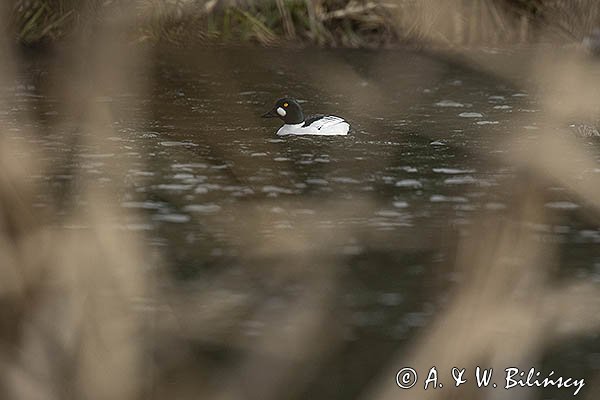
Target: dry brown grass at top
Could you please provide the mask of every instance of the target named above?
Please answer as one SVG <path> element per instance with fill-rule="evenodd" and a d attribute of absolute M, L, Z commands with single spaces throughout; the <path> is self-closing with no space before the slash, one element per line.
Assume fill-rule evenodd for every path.
<path fill-rule="evenodd" d="M 555 42 L 579 42 L 600 24 L 598 4 L 593 0 L 500 1 L 486 0 L 450 0 L 441 2 L 436 0 L 297 0 L 241 1 L 209 0 L 205 1 L 177 0 L 151 0 L 135 2 L 137 18 L 131 21 L 127 37 L 130 42 L 167 42 L 180 45 L 192 43 L 255 43 L 266 45 L 289 43 L 305 43 L 333 47 L 378 47 L 409 43 L 421 45 L 452 46 L 504 46 L 516 43 L 530 43 L 547 38 L 550 31 Z M 105 17 L 117 15 L 133 3 L 120 0 L 107 1 L 91 0 L 82 1 L 66 0 L 13 0 L 5 5 L 10 16 L 9 30 L 20 42 L 28 45 L 59 41 L 82 29 L 89 31 Z"/>

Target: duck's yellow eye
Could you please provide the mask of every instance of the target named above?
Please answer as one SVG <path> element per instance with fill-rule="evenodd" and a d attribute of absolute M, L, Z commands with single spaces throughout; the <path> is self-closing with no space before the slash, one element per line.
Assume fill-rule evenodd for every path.
<path fill-rule="evenodd" d="M 287 102 L 283 104 L 284 107 L 288 107 L 288 103 Z"/>

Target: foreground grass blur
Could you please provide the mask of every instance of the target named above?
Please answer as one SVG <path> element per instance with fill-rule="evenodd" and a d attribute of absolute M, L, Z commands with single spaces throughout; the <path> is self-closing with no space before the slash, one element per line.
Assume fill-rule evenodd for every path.
<path fill-rule="evenodd" d="M 65 225 L 77 229 L 65 230 L 54 225 L 33 205 L 37 188 L 28 177 L 49 167 L 41 164 L 40 148 L 5 138 L 7 123 L 0 119 L 0 302 L 1 326 L 0 398 L 12 399 L 141 399 L 156 398 L 275 399 L 300 397 L 308 374 L 340 340 L 334 309 L 338 267 L 344 260 L 324 256 L 321 250 L 350 234 L 341 231 L 336 238 L 319 236 L 310 220 L 290 233 L 257 244 L 252 236 L 253 228 L 270 217 L 260 212 L 239 211 L 247 216 L 249 246 L 238 256 L 250 267 L 240 274 L 223 273 L 197 291 L 175 291 L 168 285 L 163 262 L 151 257 L 142 238 L 119 230 L 114 222 L 125 218 L 113 197 L 117 187 L 99 191 L 94 182 L 77 171 L 79 184 L 68 195 L 86 203 L 84 210 L 67 209 L 61 217 Z M 555 243 L 539 241 L 526 225 L 531 221 L 542 223 L 547 218 L 537 181 L 558 182 L 593 210 L 589 220 L 598 221 L 600 206 L 598 174 L 574 181 L 575 166 L 559 154 L 567 149 L 593 168 L 597 161 L 589 158 L 570 137 L 558 139 L 542 136 L 535 146 L 504 154 L 532 179 L 499 189 L 515 193 L 509 217 L 502 220 L 483 218 L 476 222 L 475 234 L 460 238 L 454 268 L 465 277 L 446 310 L 436 318 L 424 338 L 416 339 L 409 356 L 414 367 L 474 363 L 485 358 L 498 367 L 510 362 L 533 366 L 548 347 L 567 338 L 600 331 L 600 291 L 593 283 L 551 282 L 549 269 L 560 260 Z M 92 60 L 111 59 L 111 63 L 89 62 L 97 68 L 65 70 L 58 95 L 65 110 L 82 116 L 80 124 L 92 134 L 71 133 L 76 140 L 98 140 L 97 147 L 108 146 L 110 110 L 95 101 L 104 82 L 113 82 L 143 97 L 145 88 L 135 87 L 130 71 L 148 60 L 143 53 L 132 53 L 127 45 L 114 39 L 114 35 L 131 33 L 127 22 L 137 17 L 139 10 L 126 9 L 121 18 L 110 15 L 91 27 L 96 39 L 90 52 Z M 544 86 L 545 106 L 553 112 L 556 127 L 580 113 L 591 112 L 600 99 L 594 89 L 600 82 L 583 67 L 585 60 L 555 60 L 554 64 L 542 61 L 530 72 L 535 81 L 532 88 Z M 225 344 L 236 348 L 240 353 L 233 363 L 219 372 L 220 379 L 210 382 L 205 377 L 214 365 L 195 361 L 196 342 Z M 277 288 L 284 282 L 299 282 L 303 290 L 292 297 L 284 309 L 273 312 L 265 303 L 266 295 L 247 282 L 261 277 Z M 366 396 L 373 399 L 420 398 L 443 398 L 443 392 L 399 392 L 393 385 L 394 371 L 388 371 Z M 435 44 L 445 43 L 443 22 L 438 25 L 427 3 L 414 11 L 423 18 L 412 21 L 414 34 Z M 265 318 L 265 335 L 250 343 L 238 335 L 236 320 L 251 310 Z M 14 55 L 1 59 L 0 88 L 17 80 L 18 64 Z M 368 198 L 351 210 L 340 210 L 334 205 L 315 205 L 333 219 L 342 212 L 360 212 L 374 201 Z M 263 42 L 276 36 L 266 24 L 254 22 L 254 37 Z M 501 74 L 503 68 L 463 55 L 473 67 Z M 331 73 L 352 77 L 354 72 L 341 64 L 331 66 Z M 169 28 L 164 20 L 151 17 L 147 24 L 160 24 L 151 32 Z M 50 32 L 59 32 L 62 20 L 49 17 Z M 300 35 L 296 25 L 288 25 L 286 36 Z M 481 393 L 458 393 L 463 399 L 480 398 Z M 341 83 L 333 79 L 321 82 L 332 90 Z M 11 99 L 3 96 L 2 110 L 11 110 Z M 11 54 L 11 44 L 4 40 L 2 54 Z M 36 135 L 23 121 L 22 135 Z M 592 400 L 600 394 L 593 386 L 586 394 Z M 401 26 L 409 20 L 385 16 Z M 362 101 L 377 102 L 376 91 Z M 255 262 L 265 259 L 276 260 L 269 266 Z M 520 18 L 514 19 L 509 26 L 522 27 Z M 76 59 L 78 54 L 66 54 L 64 62 Z M 569 99 L 565 106 L 554 109 L 559 100 Z M 80 92 L 80 81 L 93 82 Z M 406 355 L 392 367 L 406 364 Z M 39 39 L 29 27 L 25 33 Z M 532 396 L 532 392 L 523 392 L 521 398 Z M 509 37 L 522 34 L 511 30 Z"/>

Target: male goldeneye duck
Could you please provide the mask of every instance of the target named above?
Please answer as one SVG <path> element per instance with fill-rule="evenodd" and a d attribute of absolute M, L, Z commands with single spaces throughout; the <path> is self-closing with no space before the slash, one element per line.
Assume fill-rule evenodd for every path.
<path fill-rule="evenodd" d="M 261 116 L 264 118 L 279 118 L 284 121 L 284 125 L 278 130 L 277 135 L 347 135 L 350 127 L 348 123 L 342 118 L 335 116 L 331 116 L 317 115 L 306 118 L 299 103 L 294 98 L 283 98 L 278 100 L 272 110 Z"/>

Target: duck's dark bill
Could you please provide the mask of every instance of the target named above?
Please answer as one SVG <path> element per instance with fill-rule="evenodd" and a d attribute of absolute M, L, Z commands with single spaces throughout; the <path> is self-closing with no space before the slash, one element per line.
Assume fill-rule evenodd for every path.
<path fill-rule="evenodd" d="M 268 112 L 262 115 L 262 118 L 270 118 L 279 117 L 279 116 L 274 108 Z"/>

